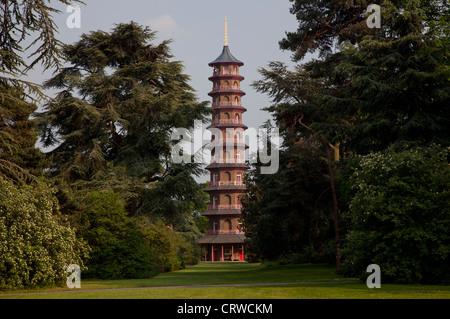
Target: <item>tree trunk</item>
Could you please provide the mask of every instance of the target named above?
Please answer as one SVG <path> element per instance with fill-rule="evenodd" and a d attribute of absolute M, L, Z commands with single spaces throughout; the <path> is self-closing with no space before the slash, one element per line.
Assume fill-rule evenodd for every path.
<path fill-rule="evenodd" d="M 337 271 L 342 271 L 340 252 L 340 245 L 339 226 L 339 222 L 338 220 L 339 216 L 338 209 L 338 205 L 336 191 L 334 181 L 334 175 L 332 165 L 332 157 L 330 148 L 327 144 L 326 147 L 328 160 L 328 164 L 330 179 L 329 177 L 333 201 L 334 215 L 334 227 L 336 242 L 336 265 Z"/>

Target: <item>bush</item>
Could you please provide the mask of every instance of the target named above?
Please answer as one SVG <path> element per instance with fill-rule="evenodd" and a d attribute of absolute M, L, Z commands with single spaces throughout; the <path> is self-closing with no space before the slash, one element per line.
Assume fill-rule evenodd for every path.
<path fill-rule="evenodd" d="M 351 179 L 355 193 L 350 204 L 351 230 L 348 235 L 346 245 L 342 252 L 345 258 L 344 271 L 348 274 L 363 278 L 368 275 L 365 271 L 368 265 L 374 263 L 380 265 L 383 282 L 414 283 L 450 283 L 450 168 L 448 163 L 449 149 L 442 149 L 434 145 L 428 148 L 422 147 L 396 152 L 391 149 L 361 157 L 360 167 L 356 169 Z"/>
<path fill-rule="evenodd" d="M 90 193 L 85 199 L 86 208 L 80 219 L 79 224 L 84 230 L 80 233 L 88 242 L 92 249 L 91 257 L 88 263 L 88 271 L 82 275 L 86 278 L 115 279 L 138 278 L 148 278 L 162 272 L 177 270 L 196 261 L 193 245 L 186 240 L 180 233 L 171 230 L 161 221 L 152 221 L 146 217 L 128 217 L 125 207 L 125 202 L 118 193 L 111 191 L 96 191 Z"/>
<path fill-rule="evenodd" d="M 92 250 L 91 257 L 87 263 L 88 269 L 82 276 L 86 278 L 113 279 L 138 278 L 147 278 L 157 274 L 158 272 L 151 262 L 151 257 L 149 252 L 143 241 L 141 232 L 132 218 L 128 217 L 125 208 L 125 201 L 121 198 L 119 194 L 112 191 L 93 191 L 84 200 L 86 207 L 86 211 L 82 214 L 80 224 L 86 228 L 81 233 L 82 237 L 86 239 Z"/>
<path fill-rule="evenodd" d="M 145 245 L 149 250 L 151 262 L 156 268 L 158 272 L 174 271 L 183 268 L 188 264 L 195 264 L 198 258 L 195 256 L 193 244 L 187 241 L 182 234 L 171 230 L 161 221 L 152 221 L 148 218 L 142 216 L 139 220 L 139 226 L 144 238 Z"/>
<path fill-rule="evenodd" d="M 86 245 L 76 238 L 75 231 L 69 226 L 59 211 L 57 198 L 53 195 L 56 191 L 39 180 L 35 185 L 16 185 L 0 177 L 0 289 L 10 289 L 60 284 L 66 281 L 68 275 L 66 271 L 68 264 L 77 264 L 84 270 L 83 258 L 87 257 L 88 250 Z"/>

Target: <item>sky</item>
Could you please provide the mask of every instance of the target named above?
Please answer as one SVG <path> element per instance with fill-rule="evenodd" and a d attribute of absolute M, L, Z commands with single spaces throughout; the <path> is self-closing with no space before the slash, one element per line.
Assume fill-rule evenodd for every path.
<path fill-rule="evenodd" d="M 221 54 L 224 43 L 224 19 L 227 18 L 229 47 L 232 54 L 245 64 L 239 71 L 245 78 L 240 87 L 247 94 L 242 98 L 243 105 L 247 110 L 243 117 L 244 123 L 249 127 L 257 128 L 272 116 L 261 109 L 270 105 L 270 99 L 267 95 L 256 92 L 250 83 L 261 79 L 258 68 L 266 67 L 270 61 L 282 61 L 292 68 L 291 51 L 280 51 L 278 43 L 285 35 L 285 31 L 295 31 L 298 26 L 297 20 L 289 11 L 292 3 L 288 0 L 173 0 L 85 0 L 86 5 L 80 5 L 80 28 L 69 28 L 67 23 L 72 13 L 63 3 L 55 7 L 62 12 L 53 16 L 59 32 L 58 39 L 65 43 L 73 43 L 79 40 L 82 34 L 98 30 L 111 31 L 115 24 L 133 21 L 150 27 L 151 31 L 157 31 L 156 44 L 169 38 L 174 41 L 169 45 L 174 56 L 173 60 L 182 61 L 185 73 L 191 76 L 190 84 L 195 90 L 199 101 L 212 101 L 208 94 L 212 88 L 212 84 L 208 79 L 212 74 L 212 68 L 207 65 Z M 29 80 L 37 83 L 41 83 L 52 76 L 52 70 L 44 72 L 37 68 L 29 73 Z M 52 91 L 46 91 L 52 97 Z"/>
<path fill-rule="evenodd" d="M 295 31 L 298 25 L 294 15 L 290 14 L 291 3 L 287 0 L 230 0 L 224 1 L 208 0 L 85 0 L 86 5 L 80 5 L 80 28 L 69 28 L 66 23 L 72 12 L 64 5 L 56 6 L 62 12 L 53 16 L 58 28 L 59 34 L 58 38 L 65 43 L 73 43 L 79 40 L 81 35 L 96 30 L 111 31 L 115 24 L 133 21 L 148 26 L 157 33 L 156 43 L 169 39 L 173 40 L 170 47 L 175 60 L 182 61 L 185 68 L 184 72 L 191 77 L 190 85 L 195 89 L 199 101 L 212 101 L 207 94 L 212 88 L 212 83 L 207 79 L 212 73 L 212 68 L 207 65 L 221 54 L 224 42 L 224 20 L 227 16 L 229 47 L 233 55 L 245 64 L 240 70 L 245 79 L 241 84 L 242 89 L 246 94 L 243 99 L 243 105 L 248 111 L 244 115 L 244 120 L 248 127 L 258 127 L 272 116 L 260 109 L 270 105 L 270 100 L 267 95 L 257 92 L 249 85 L 254 81 L 261 79 L 258 68 L 267 67 L 269 61 L 282 61 L 292 66 L 291 52 L 279 50 L 278 42 L 285 36 L 285 31 Z M 43 72 L 38 67 L 28 75 L 33 82 L 40 83 L 52 76 L 52 71 Z"/>

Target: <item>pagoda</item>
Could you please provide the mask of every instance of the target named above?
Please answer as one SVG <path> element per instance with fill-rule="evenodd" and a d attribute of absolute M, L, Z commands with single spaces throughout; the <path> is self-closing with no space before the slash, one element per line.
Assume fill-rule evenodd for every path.
<path fill-rule="evenodd" d="M 249 168 L 244 161 L 244 150 L 249 147 L 245 144 L 243 132 L 248 128 L 243 123 L 243 114 L 246 110 L 242 105 L 241 99 L 245 94 L 240 87 L 240 82 L 245 79 L 240 74 L 239 70 L 244 63 L 235 58 L 231 53 L 228 45 L 227 32 L 227 24 L 225 18 L 225 42 L 221 55 L 208 64 L 213 68 L 213 75 L 208 79 L 213 83 L 212 91 L 207 94 L 212 97 L 212 105 L 213 111 L 211 124 L 207 127 L 211 132 L 211 143 L 207 146 L 211 151 L 211 162 L 206 168 L 210 173 L 210 181 L 205 189 L 210 197 L 210 203 L 203 215 L 209 219 L 209 228 L 204 236 L 197 241 L 201 246 L 201 261 L 245 261 L 244 242 L 245 236 L 240 222 L 241 210 L 240 198 L 246 189 L 243 179 L 245 171 Z"/>

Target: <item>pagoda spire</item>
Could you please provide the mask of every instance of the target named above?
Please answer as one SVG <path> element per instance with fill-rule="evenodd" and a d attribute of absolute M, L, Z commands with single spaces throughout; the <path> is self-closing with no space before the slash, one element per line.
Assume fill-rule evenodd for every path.
<path fill-rule="evenodd" d="M 224 46 L 228 46 L 228 39 L 227 24 L 227 19 L 225 15 L 224 28 Z"/>

